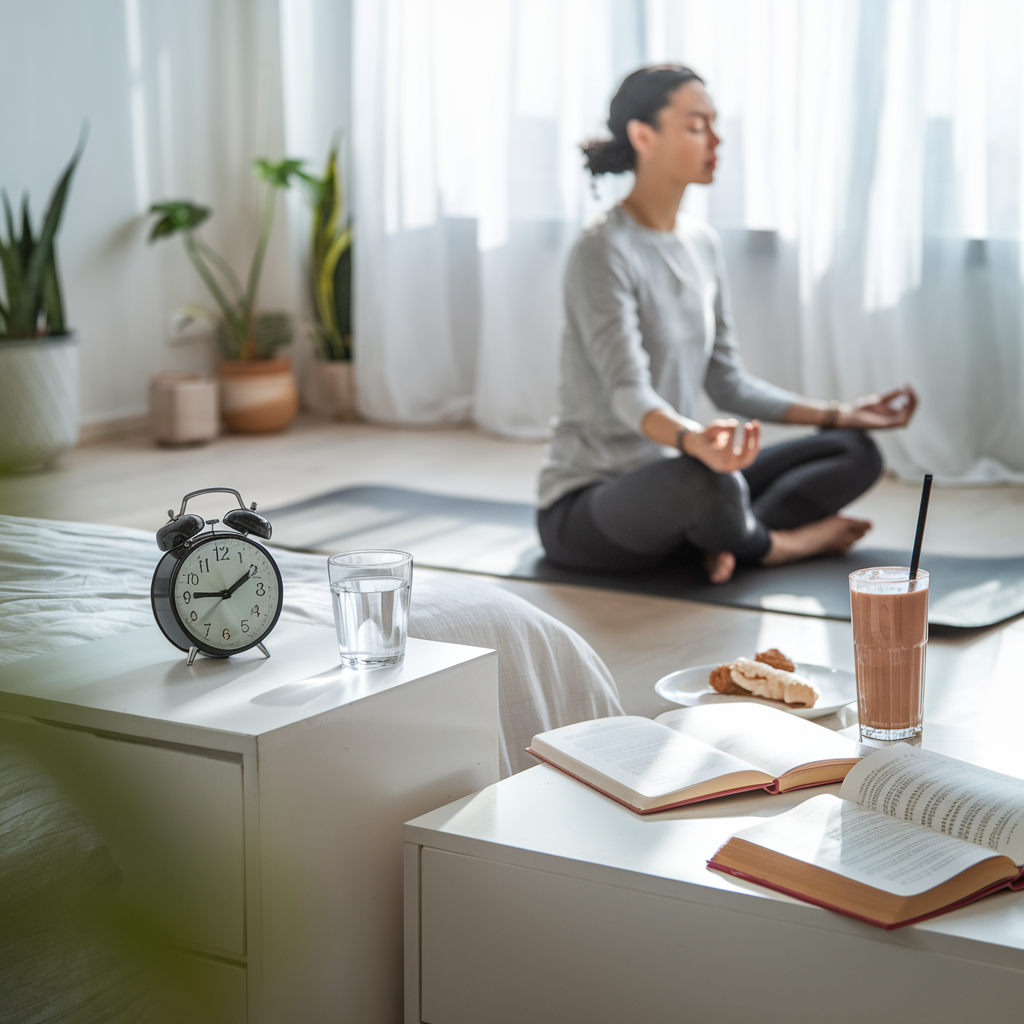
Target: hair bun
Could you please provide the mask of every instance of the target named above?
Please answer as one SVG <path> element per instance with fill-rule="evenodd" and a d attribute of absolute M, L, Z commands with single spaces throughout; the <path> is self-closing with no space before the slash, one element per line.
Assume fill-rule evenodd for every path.
<path fill-rule="evenodd" d="M 636 153 L 628 139 L 613 138 L 592 140 L 580 146 L 585 157 L 587 170 L 594 176 L 608 173 L 617 174 L 635 169 Z"/>

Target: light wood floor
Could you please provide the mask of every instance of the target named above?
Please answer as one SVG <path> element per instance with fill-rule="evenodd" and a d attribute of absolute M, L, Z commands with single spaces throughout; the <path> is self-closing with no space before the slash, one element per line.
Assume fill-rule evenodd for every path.
<path fill-rule="evenodd" d="M 56 471 L 0 478 L 0 513 L 112 524 L 155 530 L 187 490 L 224 484 L 238 488 L 245 499 L 269 508 L 356 483 L 385 483 L 445 493 L 513 501 L 532 501 L 542 445 L 503 440 L 469 429 L 411 430 L 302 420 L 286 433 L 263 438 L 227 436 L 198 449 L 160 449 L 143 434 L 94 443 L 71 452 Z M 549 612 L 582 634 L 606 661 L 620 687 L 627 710 L 648 716 L 669 709 L 651 689 L 660 676 L 684 666 L 724 660 L 768 646 L 779 646 L 795 659 L 852 668 L 850 624 L 783 614 L 722 608 L 693 602 L 608 592 L 578 587 L 486 578 Z M 1024 487 L 936 489 L 933 494 L 925 548 L 934 553 L 985 555 L 1024 554 Z M 956 681 L 964 674 L 1012 672 L 1018 678 L 1024 657 L 1024 619 L 997 628 L 933 639 L 929 649 L 929 719 L 956 724 L 966 712 L 956 702 Z M 906 548 L 912 542 L 919 490 L 885 478 L 849 510 L 874 520 L 869 545 Z"/>

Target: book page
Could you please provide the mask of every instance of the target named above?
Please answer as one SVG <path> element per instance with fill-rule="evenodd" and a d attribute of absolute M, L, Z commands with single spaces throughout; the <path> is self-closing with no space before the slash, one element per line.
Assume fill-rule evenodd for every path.
<path fill-rule="evenodd" d="M 727 704 L 708 704 L 668 712 L 658 717 L 657 722 L 741 759 L 776 778 L 797 767 L 811 762 L 854 759 L 860 756 L 858 744 L 823 727 L 782 711 L 747 702 L 736 702 Z"/>
<path fill-rule="evenodd" d="M 751 772 L 751 765 L 696 740 L 689 739 L 662 725 L 638 716 L 623 716 L 592 721 L 564 727 L 534 737 L 533 748 L 546 755 L 545 747 L 563 751 L 577 760 L 624 784 L 643 796 L 655 797 L 674 792 L 736 772 Z"/>
<path fill-rule="evenodd" d="M 992 856 L 991 852 L 908 823 L 866 810 L 858 805 L 826 793 L 806 801 L 791 810 L 768 819 L 763 823 L 735 833 L 735 837 L 899 896 L 911 896 L 927 891 Z"/>
<path fill-rule="evenodd" d="M 878 750 L 854 767 L 845 780 L 840 794 L 843 798 L 890 817 L 910 822 L 1005 855 L 1019 866 L 1024 862 L 1024 780 L 1001 774 L 927 750 L 901 743 Z"/>

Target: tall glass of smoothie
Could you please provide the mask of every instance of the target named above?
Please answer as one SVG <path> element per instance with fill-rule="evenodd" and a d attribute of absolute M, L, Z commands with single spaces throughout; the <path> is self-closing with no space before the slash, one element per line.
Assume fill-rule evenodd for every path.
<path fill-rule="evenodd" d="M 864 568 L 849 575 L 860 731 L 862 738 L 886 741 L 906 740 L 919 736 L 922 731 L 926 649 L 928 637 L 928 573 L 921 570 L 910 580 L 910 569 L 903 567 Z"/>

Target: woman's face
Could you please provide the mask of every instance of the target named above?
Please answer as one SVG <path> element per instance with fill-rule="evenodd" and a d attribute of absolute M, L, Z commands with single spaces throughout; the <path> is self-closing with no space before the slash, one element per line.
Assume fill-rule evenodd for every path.
<path fill-rule="evenodd" d="M 626 124 L 630 140 L 637 153 L 638 173 L 653 174 L 681 185 L 693 183 L 710 184 L 713 180 L 716 163 L 716 150 L 720 140 L 714 130 L 716 112 L 701 82 L 693 81 L 677 88 L 671 95 L 669 104 L 657 113 L 658 129 L 636 119 Z"/>

